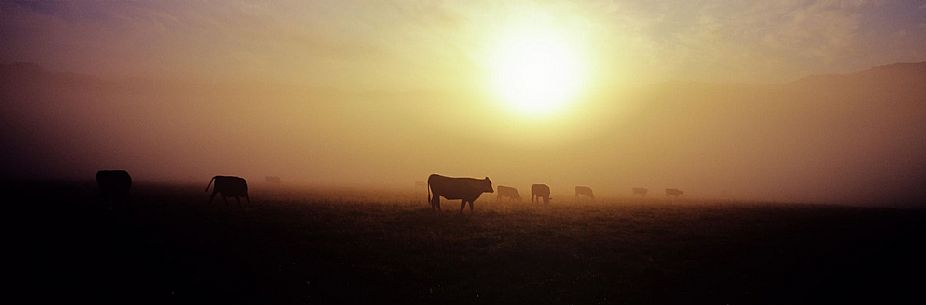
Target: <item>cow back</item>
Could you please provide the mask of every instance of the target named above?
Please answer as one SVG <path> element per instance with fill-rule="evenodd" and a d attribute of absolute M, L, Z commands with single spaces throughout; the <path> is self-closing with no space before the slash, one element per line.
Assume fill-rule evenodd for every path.
<path fill-rule="evenodd" d="M 132 179 L 126 170 L 101 170 L 96 173 L 96 181 L 101 192 L 105 195 L 127 195 L 131 189 Z"/>
<path fill-rule="evenodd" d="M 533 195 L 548 197 L 550 194 L 550 187 L 545 184 L 533 184 L 531 189 Z"/>
<path fill-rule="evenodd" d="M 435 196 L 442 196 L 448 199 L 463 199 L 472 200 L 479 197 L 482 193 L 489 192 L 494 192 L 491 185 L 491 181 L 487 179 L 462 178 L 448 177 L 436 174 L 429 175 L 428 185 Z"/>
<path fill-rule="evenodd" d="M 576 186 L 575 189 L 575 193 L 578 195 L 584 195 L 593 196 L 593 192 L 591 188 L 586 186 Z"/>
<path fill-rule="evenodd" d="M 517 189 L 513 187 L 503 186 L 499 185 L 497 190 L 500 196 L 515 197 L 520 197 Z"/>
<path fill-rule="evenodd" d="M 248 192 L 248 189 L 246 180 L 242 178 L 233 176 L 214 176 L 214 191 L 222 194 L 226 196 L 247 196 Z"/>

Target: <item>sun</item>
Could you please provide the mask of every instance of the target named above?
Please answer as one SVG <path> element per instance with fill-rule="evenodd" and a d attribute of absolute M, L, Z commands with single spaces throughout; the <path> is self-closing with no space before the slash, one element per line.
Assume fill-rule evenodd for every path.
<path fill-rule="evenodd" d="M 580 44 L 564 29 L 548 25 L 528 24 L 527 26 L 513 27 L 503 31 L 490 53 L 489 77 L 493 93 L 513 110 L 529 115 L 548 115 L 558 112 L 575 100 L 585 82 L 586 64 L 580 50 Z"/>

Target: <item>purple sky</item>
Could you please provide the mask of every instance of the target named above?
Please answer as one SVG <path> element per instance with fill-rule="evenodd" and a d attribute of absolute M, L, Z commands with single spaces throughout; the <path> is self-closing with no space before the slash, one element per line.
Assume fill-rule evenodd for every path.
<path fill-rule="evenodd" d="M 0 62 L 31 61 L 56 69 L 113 77 L 181 78 L 210 81 L 257 81 L 349 87 L 394 88 L 441 88 L 478 81 L 478 77 L 451 77 L 476 75 L 486 38 L 505 25 L 504 21 L 525 11 L 542 11 L 571 26 L 574 33 L 588 38 L 584 47 L 597 54 L 591 60 L 605 71 L 620 71 L 621 77 L 604 75 L 598 81 L 605 84 L 620 82 L 650 83 L 673 80 L 719 82 L 786 82 L 811 74 L 849 72 L 887 63 L 926 61 L 926 4 L 921 1 L 591 1 L 571 2 L 521 1 L 499 4 L 492 1 L 441 2 L 437 1 L 266 1 L 137 1 L 125 2 L 102 1 L 0 2 Z"/>

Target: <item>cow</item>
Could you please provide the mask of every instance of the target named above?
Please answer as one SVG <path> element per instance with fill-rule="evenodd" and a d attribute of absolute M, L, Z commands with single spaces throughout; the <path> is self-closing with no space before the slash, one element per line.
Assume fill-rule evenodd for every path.
<path fill-rule="evenodd" d="M 128 200 L 132 183 L 132 179 L 128 172 L 124 170 L 101 170 L 96 173 L 96 181 L 102 198 L 109 201 L 116 200 Z"/>
<path fill-rule="evenodd" d="M 539 203 L 539 198 L 543 198 L 544 204 L 548 204 L 551 199 L 550 194 L 550 188 L 545 184 L 532 184 L 531 190 L 532 196 L 532 203 Z"/>
<path fill-rule="evenodd" d="M 684 193 L 684 192 L 678 189 L 674 188 L 666 188 L 665 190 L 666 196 L 671 196 L 678 197 Z"/>
<path fill-rule="evenodd" d="M 588 196 L 589 198 L 593 199 L 595 198 L 593 194 L 593 192 L 591 188 L 586 186 L 576 186 L 575 189 L 575 196 L 577 201 L 580 195 Z"/>
<path fill-rule="evenodd" d="M 499 185 L 497 188 L 497 200 L 500 200 L 504 198 L 507 198 L 512 200 L 521 201 L 521 198 L 517 189 L 513 187 Z"/>
<path fill-rule="evenodd" d="M 210 205 L 215 195 L 220 194 L 227 205 L 227 197 L 233 195 L 240 206 L 240 201 L 239 196 L 245 197 L 249 205 L 250 201 L 248 194 L 248 189 L 246 180 L 240 177 L 228 176 L 215 176 L 210 181 L 206 189 L 207 193 L 214 180 L 213 192 L 210 197 L 209 201 Z"/>
<path fill-rule="evenodd" d="M 464 208 L 468 202 L 472 214 L 474 202 L 482 193 L 494 193 L 491 181 L 488 177 L 481 179 L 448 177 L 436 174 L 433 174 L 428 177 L 427 183 L 428 189 L 428 199 L 433 210 L 440 211 L 440 196 L 450 200 L 462 199 L 461 203 L 460 214 L 462 214 Z"/>
<path fill-rule="evenodd" d="M 632 194 L 635 195 L 640 195 L 641 197 L 645 197 L 646 193 L 647 195 L 648 190 L 647 188 L 637 187 L 633 187 L 632 190 Z"/>

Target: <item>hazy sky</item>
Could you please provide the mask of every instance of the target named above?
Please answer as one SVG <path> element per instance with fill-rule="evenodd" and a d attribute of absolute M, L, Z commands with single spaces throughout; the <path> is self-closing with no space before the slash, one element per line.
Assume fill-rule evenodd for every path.
<path fill-rule="evenodd" d="M 790 81 L 809 74 L 853 71 L 886 63 L 926 60 L 926 3 L 917 0 L 783 1 L 339 1 L 5 1 L 0 4 L 0 62 L 27 61 L 40 63 L 57 70 L 75 71 L 110 77 L 182 78 L 209 81 L 259 81 L 357 88 L 467 88 L 479 85 L 485 73 L 485 51 L 491 47 L 497 33 L 516 22 L 543 22 L 574 35 L 599 70 L 591 83 L 603 86 L 627 83 L 646 83 L 670 80 L 718 82 L 769 82 Z"/>
<path fill-rule="evenodd" d="M 926 61 L 926 4 L 922 1 L 521 1 L 56 1 L 0 2 L 0 135 L 3 177 L 89 179 L 100 168 L 126 168 L 140 180 L 206 181 L 215 174 L 239 175 L 260 181 L 265 176 L 323 184 L 389 185 L 404 188 L 434 172 L 453 176 L 490 177 L 498 184 L 518 186 L 524 192 L 531 183 L 548 182 L 560 198 L 575 185 L 590 185 L 603 195 L 626 195 L 631 186 L 682 188 L 690 198 L 730 198 L 783 201 L 917 203 L 926 201 L 926 163 L 921 152 L 926 151 L 926 64 L 892 65 L 844 77 L 799 79 L 815 74 L 855 72 L 893 63 Z M 82 74 L 44 73 L 41 68 L 10 62 L 33 62 L 47 70 Z"/>

